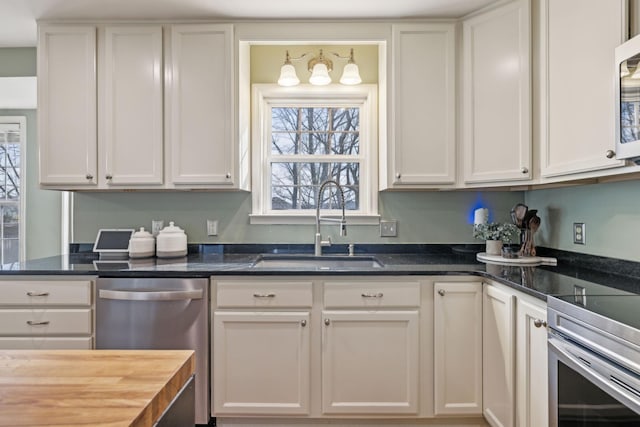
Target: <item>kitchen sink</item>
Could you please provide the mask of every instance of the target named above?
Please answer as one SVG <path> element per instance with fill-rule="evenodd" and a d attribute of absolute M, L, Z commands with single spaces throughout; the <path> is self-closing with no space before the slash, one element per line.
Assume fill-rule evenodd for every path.
<path fill-rule="evenodd" d="M 329 255 L 320 256 L 308 255 L 295 255 L 285 254 L 281 255 L 273 254 L 267 255 L 260 255 L 256 261 L 252 266 L 254 268 L 298 268 L 321 269 L 331 270 L 332 269 L 359 268 L 382 268 L 383 264 L 376 258 L 372 256 L 351 256 Z"/>

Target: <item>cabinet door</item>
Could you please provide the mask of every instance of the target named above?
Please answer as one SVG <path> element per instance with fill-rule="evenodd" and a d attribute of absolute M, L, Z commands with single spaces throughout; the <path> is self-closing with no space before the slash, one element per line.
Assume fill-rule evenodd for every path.
<path fill-rule="evenodd" d="M 393 26 L 393 38 L 389 140 L 386 163 L 382 158 L 383 169 L 381 176 L 382 188 L 405 188 L 455 183 L 455 126 L 455 81 L 456 77 L 455 50 L 455 24 L 402 24 Z"/>
<path fill-rule="evenodd" d="M 463 127 L 464 179 L 465 183 L 476 183 L 527 180 L 531 178 L 531 133 L 530 8 L 528 0 L 518 0 L 466 20 L 463 24 L 463 49 L 464 53 L 463 74 L 464 89 L 463 93 L 464 123 Z"/>
<path fill-rule="evenodd" d="M 212 355 L 213 359 L 212 382 L 214 415 L 251 415 L 255 414 L 274 415 L 309 414 L 310 372 L 309 312 L 215 312 L 213 318 L 213 340 Z"/>
<path fill-rule="evenodd" d="M 324 311 L 322 315 L 323 319 L 322 350 L 322 410 L 324 414 L 416 414 L 418 410 L 418 352 L 419 345 L 418 324 L 419 318 L 418 311 L 367 312 L 363 311 Z"/>
<path fill-rule="evenodd" d="M 170 128 L 170 179 L 172 183 L 181 185 L 198 184 L 233 186 L 236 175 L 234 142 L 233 138 L 234 120 L 234 110 L 233 95 L 234 88 L 233 29 L 232 25 L 173 25 L 171 29 L 171 79 L 168 102 L 168 120 Z"/>
<path fill-rule="evenodd" d="M 518 427 L 546 427 L 548 423 L 548 368 L 547 347 L 546 309 L 518 298 L 516 316 L 517 346 L 518 350 L 517 359 L 517 379 L 516 384 Z"/>
<path fill-rule="evenodd" d="M 102 115 L 103 123 L 101 160 L 103 167 L 99 181 L 108 187 L 113 186 L 155 184 L 163 184 L 163 79 L 162 26 L 108 26 L 105 30 L 104 64 L 103 83 L 104 98 Z"/>
<path fill-rule="evenodd" d="M 97 122 L 96 49 L 96 28 L 92 26 L 40 26 L 38 37 L 38 121 L 39 171 L 41 184 L 58 186 L 70 185 L 93 186 L 97 183 Z"/>
<path fill-rule="evenodd" d="M 624 165 L 624 161 L 607 158 L 607 150 L 615 150 L 614 84 L 613 80 L 614 48 L 623 42 L 626 36 L 626 2 L 622 0 L 541 0 L 541 15 L 541 176 L 547 177 L 614 167 Z"/>
<path fill-rule="evenodd" d="M 515 363 L 515 296 L 492 286 L 485 285 L 483 300 L 483 394 L 483 415 L 492 427 L 510 427 L 515 425 L 514 415 L 515 385 L 514 379 Z"/>
<path fill-rule="evenodd" d="M 480 414 L 482 409 L 482 283 L 467 282 L 463 283 L 455 282 L 448 283 L 440 282 L 434 284 L 434 349 L 435 415 L 466 414 Z"/>

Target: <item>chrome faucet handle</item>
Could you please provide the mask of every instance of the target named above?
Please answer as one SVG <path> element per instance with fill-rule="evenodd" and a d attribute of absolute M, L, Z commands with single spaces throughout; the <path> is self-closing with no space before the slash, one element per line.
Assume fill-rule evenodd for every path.
<path fill-rule="evenodd" d="M 332 245 L 331 237 L 329 236 L 328 235 L 327 240 L 321 240 L 321 246 L 324 247 L 328 247 Z"/>

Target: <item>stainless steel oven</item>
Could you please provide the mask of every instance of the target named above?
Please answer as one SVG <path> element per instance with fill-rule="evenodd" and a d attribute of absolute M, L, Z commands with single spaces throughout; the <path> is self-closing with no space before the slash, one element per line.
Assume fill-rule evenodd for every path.
<path fill-rule="evenodd" d="M 586 300 L 573 296 L 548 298 L 548 315 L 549 335 L 548 339 L 549 377 L 549 414 L 551 427 L 594 426 L 640 426 L 640 295 L 596 295 Z"/>

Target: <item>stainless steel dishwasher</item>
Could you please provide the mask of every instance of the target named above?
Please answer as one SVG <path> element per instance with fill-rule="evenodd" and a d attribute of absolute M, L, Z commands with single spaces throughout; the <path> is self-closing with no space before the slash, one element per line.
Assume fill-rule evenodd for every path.
<path fill-rule="evenodd" d="M 136 278 L 99 278 L 97 282 L 96 315 L 96 349 L 193 349 L 196 356 L 195 398 L 196 424 L 208 424 L 210 417 L 209 406 L 209 365 L 208 360 L 209 338 L 208 305 L 208 279 Z"/>

